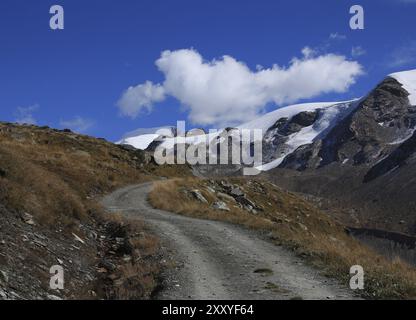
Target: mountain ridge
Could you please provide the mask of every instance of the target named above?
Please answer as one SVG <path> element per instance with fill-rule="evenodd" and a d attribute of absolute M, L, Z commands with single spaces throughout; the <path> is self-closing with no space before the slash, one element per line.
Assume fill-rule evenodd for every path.
<path fill-rule="evenodd" d="M 391 90 L 401 93 L 403 100 L 408 99 L 410 105 L 415 104 L 416 91 L 416 70 L 412 70 L 389 74 L 378 86 L 365 97 L 348 101 L 334 102 L 309 103 L 297 104 L 283 107 L 261 116 L 249 122 L 240 125 L 235 129 L 263 129 L 263 151 L 263 165 L 257 168 L 263 171 L 267 171 L 279 166 L 283 163 L 285 167 L 297 167 L 288 163 L 298 149 L 303 155 L 307 152 L 313 153 L 316 148 L 316 141 L 323 140 L 335 126 L 357 108 L 360 102 L 367 99 L 380 85 L 389 86 Z M 152 145 L 162 143 L 169 148 L 173 148 L 175 143 L 174 138 L 177 134 L 170 126 L 168 130 L 155 130 L 142 135 L 130 136 L 118 142 L 122 144 L 128 144 L 139 149 L 145 149 Z M 296 131 L 286 130 L 288 125 L 293 127 L 292 118 L 314 112 L 319 114 L 312 123 L 303 126 L 298 124 Z M 177 143 L 198 144 L 206 140 L 210 142 L 214 138 L 219 136 L 226 130 L 219 130 L 219 134 L 208 134 L 204 136 L 184 138 Z M 400 136 L 398 140 L 405 138 L 406 136 Z M 279 127 L 287 131 L 279 131 Z M 323 163 L 330 161 L 328 157 Z M 406 137 L 410 138 L 409 131 Z M 329 143 L 328 138 L 324 143 Z M 312 150 L 306 146 L 312 146 Z"/>
<path fill-rule="evenodd" d="M 414 102 L 416 70 L 390 74 L 365 96 L 359 99 L 338 103 L 318 103 L 294 105 L 276 110 L 238 127 L 252 129 L 260 128 L 265 130 L 263 137 L 263 171 L 261 175 L 288 190 L 324 199 L 328 210 L 348 225 L 355 227 L 367 227 L 416 234 L 416 219 L 413 214 L 416 204 L 413 198 L 416 191 L 416 182 L 413 176 L 416 169 L 416 150 L 414 146 L 416 122 L 416 106 Z M 200 176 L 241 174 L 241 166 L 230 167 L 228 166 L 194 166 L 194 174 Z M 181 140 L 189 144 L 202 142 L 202 136 Z M 157 143 L 169 142 L 173 146 L 173 137 Z M 208 138 L 213 139 L 215 135 Z"/>

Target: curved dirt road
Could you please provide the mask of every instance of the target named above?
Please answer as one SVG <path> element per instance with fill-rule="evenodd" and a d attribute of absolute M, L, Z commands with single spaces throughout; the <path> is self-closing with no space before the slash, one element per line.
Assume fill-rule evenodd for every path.
<path fill-rule="evenodd" d="M 176 269 L 169 272 L 165 277 L 163 288 L 156 298 L 161 299 L 242 299 L 250 300 L 259 299 L 291 299 L 295 298 L 312 299 L 354 299 L 353 293 L 348 289 L 343 288 L 333 281 L 319 275 L 319 272 L 304 265 L 302 261 L 286 250 L 261 239 L 260 235 L 241 227 L 221 222 L 195 219 L 152 208 L 147 202 L 147 195 L 151 188 L 152 183 L 123 188 L 104 198 L 102 202 L 109 211 L 120 211 L 132 218 L 139 218 L 144 220 L 162 240 L 162 245 L 171 252 L 177 265 Z"/>

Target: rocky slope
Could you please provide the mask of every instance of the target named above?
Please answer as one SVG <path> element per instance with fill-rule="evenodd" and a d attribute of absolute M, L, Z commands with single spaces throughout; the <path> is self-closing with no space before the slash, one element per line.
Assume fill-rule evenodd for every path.
<path fill-rule="evenodd" d="M 55 130 L 47 127 L 25 126 L 8 123 L 0 123 L 0 299 L 81 299 L 148 298 L 157 284 L 160 262 L 158 241 L 142 224 L 130 222 L 115 214 L 107 215 L 97 201 L 102 195 L 124 185 L 155 179 L 170 173 L 153 165 L 149 156 L 144 152 L 118 146 L 100 139 L 75 134 L 67 130 Z M 49 287 L 51 277 L 50 268 L 56 264 L 64 268 L 64 290 L 54 290 Z"/>
<path fill-rule="evenodd" d="M 358 108 L 334 127 L 323 139 L 316 139 L 313 144 L 306 145 L 292 153 L 279 167 L 295 169 L 318 168 L 334 162 L 356 165 L 373 165 L 387 156 L 400 145 L 412 136 L 416 123 L 416 106 L 411 106 L 408 97 L 408 93 L 397 80 L 389 77 L 382 82 L 367 96 L 358 103 Z"/>

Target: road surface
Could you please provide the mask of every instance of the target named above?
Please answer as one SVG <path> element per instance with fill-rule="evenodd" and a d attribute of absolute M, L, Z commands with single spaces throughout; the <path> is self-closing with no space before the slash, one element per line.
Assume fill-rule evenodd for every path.
<path fill-rule="evenodd" d="M 145 221 L 161 239 L 163 247 L 173 258 L 177 266 L 164 274 L 163 289 L 157 294 L 156 299 L 216 299 L 226 300 L 241 299 L 245 300 L 268 299 L 354 299 L 352 291 L 325 277 L 320 276 L 318 271 L 307 266 L 291 252 L 262 239 L 259 234 L 236 225 L 215 221 L 195 219 L 152 208 L 147 201 L 147 196 L 152 186 L 151 182 L 121 189 L 105 197 L 102 201 L 107 210 L 121 212 L 133 219 L 137 218 Z"/>

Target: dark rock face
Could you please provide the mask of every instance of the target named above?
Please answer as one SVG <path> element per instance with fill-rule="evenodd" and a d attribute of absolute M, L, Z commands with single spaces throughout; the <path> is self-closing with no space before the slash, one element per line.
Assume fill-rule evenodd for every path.
<path fill-rule="evenodd" d="M 120 144 L 122 145 L 117 145 L 119 148 L 128 152 L 132 155 L 134 160 L 141 163 L 148 164 L 152 162 L 153 162 L 153 158 L 151 154 L 148 152 L 141 150 L 137 149 L 130 145 Z M 117 156 L 115 155 L 113 156 L 117 158 Z"/>
<path fill-rule="evenodd" d="M 362 99 L 354 110 L 334 127 L 320 140 L 316 140 L 311 144 L 302 146 L 286 157 L 279 167 L 265 174 L 277 184 L 287 189 L 327 200 L 326 208 L 332 213 L 340 214 L 340 219 L 356 226 L 403 232 L 416 235 L 416 217 L 414 213 L 416 209 L 416 182 L 414 174 L 416 170 L 416 106 L 411 106 L 408 97 L 409 93 L 394 78 L 387 78 L 376 87 L 369 95 Z"/>
<path fill-rule="evenodd" d="M 388 156 L 384 159 L 372 167 L 364 177 L 364 182 L 368 182 L 399 168 L 407 164 L 413 158 L 416 153 L 416 131 L 411 137 L 398 147 Z"/>
<path fill-rule="evenodd" d="M 315 141 L 313 144 L 301 147 L 285 159 L 280 167 L 299 170 L 322 167 L 334 162 L 356 165 L 373 165 L 390 154 L 398 141 L 408 138 L 416 124 L 416 107 L 410 105 L 408 98 L 408 93 L 399 82 L 392 78 L 387 78 L 381 83 L 365 98 L 360 102 L 359 107 L 331 130 L 322 141 Z"/>
<path fill-rule="evenodd" d="M 269 127 L 268 133 L 272 133 L 275 135 L 277 134 L 283 136 L 288 136 L 298 132 L 305 127 L 312 126 L 317 119 L 319 114 L 319 111 L 310 112 L 304 111 L 306 112 L 301 112 L 294 116 L 290 119 L 286 118 L 282 118 L 277 121 L 270 129 Z"/>
<path fill-rule="evenodd" d="M 415 108 L 410 106 L 408 98 L 408 92 L 402 88 L 402 85 L 392 78 L 387 78 L 372 92 L 361 102 L 357 110 L 348 117 L 338 126 L 333 129 L 323 141 L 322 148 L 320 155 L 322 159 L 321 166 L 328 164 L 335 161 L 341 162 L 349 159 L 354 165 L 369 164 L 373 164 L 381 159 L 392 150 L 391 144 L 398 140 L 403 139 L 408 136 L 411 129 L 416 125 Z"/>
<path fill-rule="evenodd" d="M 289 119 L 287 118 L 280 118 L 280 119 L 276 121 L 276 122 L 273 126 L 269 128 L 269 132 L 270 131 L 277 129 L 279 131 L 283 129 L 288 122 Z"/>
<path fill-rule="evenodd" d="M 290 169 L 301 171 L 305 170 L 308 168 L 314 168 L 318 167 L 321 160 L 319 154 L 322 144 L 322 140 L 317 140 L 312 144 L 299 147 L 296 151 L 286 157 L 281 164 L 280 167 Z"/>
<path fill-rule="evenodd" d="M 137 152 L 135 151 L 139 150 L 134 147 L 130 145 L 124 144 L 118 144 L 120 145 L 116 145 L 120 148 L 127 151 L 132 152 Z"/>
<path fill-rule="evenodd" d="M 312 112 L 302 112 L 296 115 L 290 119 L 286 118 L 282 118 L 277 121 L 271 128 L 269 128 L 264 137 L 263 146 L 263 159 L 266 163 L 278 158 L 287 151 L 288 147 L 286 143 L 288 140 L 289 136 L 300 131 L 304 128 L 313 125 L 319 116 L 319 110 Z"/>
<path fill-rule="evenodd" d="M 289 132 L 293 132 L 292 133 L 300 131 L 303 127 L 307 127 L 313 125 L 316 120 L 317 120 L 318 116 L 318 112 L 314 111 L 316 112 L 302 112 L 294 116 L 291 120 L 288 125 L 289 129 Z"/>
<path fill-rule="evenodd" d="M 154 152 L 160 144 L 164 143 L 163 142 L 160 138 L 156 139 L 150 143 L 148 147 L 147 146 L 146 151 L 150 152 Z"/>

